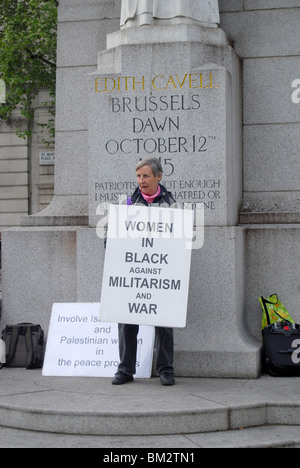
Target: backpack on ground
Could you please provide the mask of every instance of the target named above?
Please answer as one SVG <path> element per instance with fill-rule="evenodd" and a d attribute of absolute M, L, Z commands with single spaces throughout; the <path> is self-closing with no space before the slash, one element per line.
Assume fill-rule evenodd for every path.
<path fill-rule="evenodd" d="M 263 348 L 263 363 L 266 369 L 271 376 L 300 376 L 300 325 L 295 323 L 283 305 L 278 299 L 278 296 L 275 294 L 267 298 L 261 297 L 259 300 L 263 309 L 263 317 L 262 324 L 266 324 L 262 330 Z"/>
<path fill-rule="evenodd" d="M 2 332 L 2 338 L 5 343 L 6 353 L 6 363 L 1 363 L 8 367 L 26 367 L 26 369 L 31 369 L 40 368 L 43 366 L 44 352 L 44 332 L 40 325 L 31 323 L 21 323 L 14 325 L 7 325 Z"/>

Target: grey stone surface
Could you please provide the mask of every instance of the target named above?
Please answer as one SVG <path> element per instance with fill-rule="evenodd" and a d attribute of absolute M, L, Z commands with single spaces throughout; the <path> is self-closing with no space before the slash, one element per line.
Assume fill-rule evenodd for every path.
<path fill-rule="evenodd" d="M 114 18 L 118 19 L 120 15 L 121 5 L 121 0 L 82 0 L 84 1 L 76 0 L 61 0 L 59 8 L 59 17 L 60 21 L 80 21 L 100 19 L 109 18 L 109 19 Z"/>
<path fill-rule="evenodd" d="M 245 429 L 242 427 L 237 430 L 224 432 L 220 432 L 213 434 L 200 434 L 189 436 L 189 439 L 195 443 L 200 447 L 207 448 L 287 448 L 299 448 L 299 442 L 300 430 L 299 426 L 293 426 L 289 425 L 285 426 L 269 426 Z"/>
<path fill-rule="evenodd" d="M 283 215 L 287 214 L 296 216 L 295 219 L 299 219 L 299 191 L 285 191 L 287 190 L 280 191 L 280 185 L 276 191 L 269 191 L 247 192 L 244 193 L 243 211 L 242 214 L 261 213 L 272 216 L 272 214 Z M 286 224 L 291 223 L 287 218 L 282 217 L 277 220 L 274 218 L 275 223 L 279 223 L 279 219 L 287 219 Z M 262 187 L 268 185 L 268 181 L 266 180 Z M 282 220 L 281 223 L 285 224 Z M 270 222 L 271 224 L 271 217 Z"/>
<path fill-rule="evenodd" d="M 292 102 L 292 83 L 299 76 L 300 57 L 282 57 L 278 58 L 266 58 L 245 60 L 243 69 L 244 83 L 244 125 L 266 124 L 299 123 L 300 107 Z"/>
<path fill-rule="evenodd" d="M 42 447 L 157 448 L 237 447 L 282 447 L 299 445 L 299 378 L 275 379 L 266 375 L 256 380 L 216 379 L 189 379 L 177 378 L 177 384 L 171 388 L 162 387 L 158 379 L 140 380 L 122 387 L 113 387 L 109 378 L 69 378 L 43 377 L 40 370 L 28 371 L 24 369 L 3 369 L 0 374 L 1 382 L 0 399 L 1 447 Z"/>
<path fill-rule="evenodd" d="M 107 20 L 106 21 L 93 19 L 89 21 L 68 22 L 58 23 L 58 58 L 57 65 L 64 68 L 71 67 L 92 66 L 92 65 L 96 66 L 97 56 L 98 52 L 106 48 L 106 35 L 112 31 L 117 30 L 119 26 L 117 19 Z"/>
<path fill-rule="evenodd" d="M 105 252 L 104 247 L 104 232 L 102 229 L 100 236 L 97 235 L 96 229 L 90 229 L 81 229 L 77 235 L 77 247 L 78 251 L 77 258 L 77 265 L 78 271 L 77 280 L 78 302 L 100 302 L 101 294 L 103 270 Z"/>
<path fill-rule="evenodd" d="M 3 286 L 2 295 L 2 326 L 9 323 L 28 322 L 40 323 L 47 332 L 53 302 L 71 302 L 77 300 L 76 283 L 76 251 L 74 247 L 76 243 L 76 228 L 60 228 L 43 227 L 39 228 L 15 228 L 3 233 L 2 238 L 5 247 L 2 251 L 2 282 Z"/>
<path fill-rule="evenodd" d="M 185 450 L 189 448 L 189 453 L 194 453 L 202 448 L 299 448 L 300 442 L 300 430 L 299 426 L 286 425 L 286 426 L 267 425 L 267 426 L 248 428 L 239 428 L 238 430 L 220 431 L 209 433 L 178 435 L 150 436 L 99 436 L 67 435 L 48 433 L 41 433 L 0 427 L 0 437 L 1 435 L 0 448 L 95 448 L 103 450 L 103 455 L 98 454 L 98 459 L 104 459 L 104 450 L 108 448 L 113 450 L 117 448 L 132 449 L 148 449 L 150 452 L 150 460 L 152 463 L 152 449 L 168 449 L 166 456 L 167 460 L 169 457 L 168 453 L 174 453 L 174 447 L 177 454 L 180 449 L 185 457 L 189 456 Z"/>
<path fill-rule="evenodd" d="M 243 11 L 244 7 L 244 0 L 219 0 L 219 5 L 220 13 L 225 12 Z"/>
<path fill-rule="evenodd" d="M 158 25 L 153 27 L 145 26 L 138 28 L 129 28 L 109 34 L 107 37 L 107 48 L 110 49 L 121 45 L 155 43 L 198 42 L 220 46 L 229 44 L 226 35 L 222 29 L 218 28 L 203 27 L 192 24 L 179 24 L 177 25 L 168 25 L 162 26 Z"/>
<path fill-rule="evenodd" d="M 273 225 L 278 224 L 282 225 L 287 224 L 295 224 L 300 222 L 300 218 L 299 213 L 295 212 L 256 212 L 252 211 L 247 212 L 245 211 L 240 213 L 240 223 L 243 225 Z"/>
<path fill-rule="evenodd" d="M 95 215 L 99 203 L 118 202 L 118 196 L 122 194 L 129 195 L 135 182 L 134 169 L 138 159 L 148 156 L 161 157 L 165 173 L 164 182 L 179 203 L 194 203 L 205 202 L 205 225 L 236 225 L 238 212 L 241 202 L 241 141 L 239 61 L 230 47 L 217 47 L 191 43 L 155 44 L 125 46 L 99 54 L 99 71 L 91 75 L 90 82 L 89 139 L 91 152 L 89 163 L 89 204 L 90 226 L 95 227 L 99 218 Z M 143 61 L 143 56 L 152 56 L 152 61 Z M 130 77 L 126 82 L 123 77 Z"/>
<path fill-rule="evenodd" d="M 297 7 L 300 7 L 300 3 L 299 0 L 285 0 L 285 2 L 281 2 L 280 0 L 245 0 L 244 5 L 245 3 L 245 10 L 266 9 L 266 10 L 271 9 L 277 9 L 275 8 L 281 9 Z"/>
<path fill-rule="evenodd" d="M 236 53 L 242 58 L 274 57 L 287 56 L 298 56 L 299 30 L 298 26 L 300 14 L 298 9 L 295 8 L 292 14 L 290 9 L 264 10 L 260 10 L 231 13 L 223 13 L 221 17 L 221 26 L 228 36 L 231 41 L 233 41 Z M 283 6 L 287 2 L 280 2 Z"/>
<path fill-rule="evenodd" d="M 299 191 L 299 185 L 300 162 L 298 157 L 300 150 L 300 143 L 299 139 L 300 127 L 300 123 L 295 124 L 267 125 L 261 126 L 257 125 L 245 126 L 244 131 L 244 163 L 243 167 L 244 173 L 244 190 L 247 192 L 258 192 Z"/>
<path fill-rule="evenodd" d="M 190 284 L 187 325 L 186 330 L 176 330 L 175 337 L 175 358 L 176 368 L 179 375 L 209 376 L 248 378 L 256 378 L 260 371 L 260 343 L 253 339 L 245 327 L 244 316 L 246 310 L 244 302 L 244 230 L 240 228 L 207 228 L 205 230 L 205 238 L 204 247 L 200 250 L 193 251 Z"/>
<path fill-rule="evenodd" d="M 62 0 L 59 6 L 58 28 L 57 75 L 56 143 L 56 158 L 55 195 L 70 195 L 87 194 L 87 157 L 88 149 L 86 132 L 87 128 L 87 115 L 85 111 L 87 75 L 96 68 L 97 52 L 106 46 L 106 33 L 118 27 L 120 2 L 87 0 L 83 2 Z M 65 200 L 65 207 L 72 202 L 71 198 Z M 54 212 L 58 206 L 55 202 L 51 208 Z M 50 225 L 51 220 L 47 220 Z M 84 203 L 83 199 L 80 204 Z"/>
<path fill-rule="evenodd" d="M 84 226 L 88 224 L 87 209 L 87 197 L 84 195 L 55 195 L 50 205 L 49 205 L 42 211 L 34 215 L 22 217 L 21 226 L 45 226 L 43 227 L 50 226 L 52 227 L 57 226 Z"/>
<path fill-rule="evenodd" d="M 94 67 L 59 68 L 57 72 L 57 110 L 58 114 L 56 118 L 56 126 L 60 132 L 71 131 L 82 131 L 87 130 L 87 105 L 88 97 L 87 78 L 88 74 L 94 71 Z"/>
<path fill-rule="evenodd" d="M 60 167 L 55 174 L 55 181 L 56 193 L 62 195 L 74 194 L 79 195 L 87 195 L 88 187 L 88 166 L 87 162 L 88 158 L 88 135 L 86 131 L 77 132 L 75 131 L 68 131 L 66 132 L 58 132 L 56 136 L 56 152 L 61 156 Z"/>
<path fill-rule="evenodd" d="M 246 246 L 245 253 L 247 260 L 247 267 L 245 276 L 247 320 L 250 332 L 260 340 L 262 310 L 257 298 L 262 295 L 266 297 L 276 292 L 280 299 L 296 322 L 300 323 L 300 314 L 298 305 L 300 300 L 299 268 L 300 262 L 299 254 L 300 228 L 299 224 L 292 225 L 254 226 L 247 227 L 246 234 Z"/>

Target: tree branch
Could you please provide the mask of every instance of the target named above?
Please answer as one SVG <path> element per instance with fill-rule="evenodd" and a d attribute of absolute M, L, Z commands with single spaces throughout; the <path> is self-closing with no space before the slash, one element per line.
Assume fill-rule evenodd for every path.
<path fill-rule="evenodd" d="M 31 59 L 37 59 L 55 68 L 56 66 L 56 64 L 50 61 L 43 57 L 39 54 L 35 54 L 31 52 L 28 48 L 24 49 L 29 53 Z"/>

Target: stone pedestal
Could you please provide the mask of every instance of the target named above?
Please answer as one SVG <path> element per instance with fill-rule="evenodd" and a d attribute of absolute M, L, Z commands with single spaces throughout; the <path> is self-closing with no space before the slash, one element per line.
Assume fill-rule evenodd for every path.
<path fill-rule="evenodd" d="M 202 249 L 193 251 L 192 260 L 187 326 L 185 330 L 176 330 L 175 364 L 177 375 L 183 375 L 209 377 L 248 378 L 256 378 L 260 370 L 260 355 L 258 342 L 250 336 L 245 320 L 246 316 L 245 291 L 244 283 L 245 271 L 245 257 L 244 253 L 245 243 L 244 229 L 239 227 L 206 227 L 205 232 L 205 241 Z"/>
<path fill-rule="evenodd" d="M 158 44 L 167 43 L 190 42 L 195 42 L 205 44 L 222 46 L 229 44 L 227 37 L 222 29 L 215 27 L 205 27 L 195 24 L 185 24 L 181 22 L 175 25 L 167 21 L 160 21 L 158 22 L 163 25 L 150 26 L 146 26 L 135 28 L 133 27 L 124 29 L 108 35 L 107 40 L 107 49 L 111 49 L 123 45 L 137 44 L 154 43 Z"/>
<path fill-rule="evenodd" d="M 175 42 L 174 29 L 143 28 L 118 32 L 108 37 L 108 50 L 99 53 L 97 71 L 90 75 L 89 141 L 90 145 L 89 172 L 89 231 L 82 231 L 82 245 L 87 253 L 103 249 L 101 238 L 97 242 L 90 231 L 102 225 L 108 203 L 118 203 L 132 193 L 136 185 L 134 168 L 139 159 L 149 156 L 160 157 L 164 170 L 163 183 L 179 202 L 194 207 L 203 202 L 205 210 L 205 236 L 203 249 L 193 249 L 188 311 L 188 324 L 185 330 L 176 330 L 175 365 L 177 375 L 213 377 L 256 378 L 260 371 L 260 344 L 250 336 L 245 323 L 244 283 L 245 271 L 244 255 L 245 241 L 243 228 L 238 227 L 238 217 L 242 198 L 241 88 L 240 61 L 220 30 L 214 29 L 206 33 L 214 35 L 215 41 L 204 40 L 203 27 L 191 32 L 194 41 L 188 40 L 183 24 Z M 85 300 L 101 284 L 93 270 L 86 265 L 85 291 L 81 297 Z"/>
<path fill-rule="evenodd" d="M 217 46 L 182 41 L 177 43 L 155 43 L 123 45 L 99 54 L 99 70 L 90 76 L 89 142 L 90 146 L 89 173 L 89 225 L 95 227 L 99 219 L 97 213 L 105 203 L 118 203 L 119 197 L 130 195 L 136 186 L 134 168 L 139 159 L 151 156 L 160 157 L 164 171 L 163 183 L 173 194 L 178 202 L 192 204 L 203 203 L 205 207 L 205 226 L 233 226 L 238 224 L 238 215 L 242 197 L 241 103 L 240 82 L 240 61 L 230 46 Z"/>

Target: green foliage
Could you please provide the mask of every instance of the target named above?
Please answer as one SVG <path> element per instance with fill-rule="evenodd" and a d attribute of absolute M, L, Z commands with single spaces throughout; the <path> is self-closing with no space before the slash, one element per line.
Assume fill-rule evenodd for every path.
<path fill-rule="evenodd" d="M 43 125 L 50 130 L 50 135 L 54 138 L 54 122 L 53 115 L 55 107 L 56 54 L 56 33 L 58 0 L 0 0 L 0 78 L 6 83 L 6 103 L 0 106 L 0 118 L 6 121 L 10 119 L 14 109 L 19 108 L 22 115 L 27 121 L 27 129 L 19 132 L 22 136 L 30 136 L 32 131 L 33 113 L 33 101 L 40 89 L 48 89 L 50 93 L 50 101 L 44 104 L 49 107 L 50 116 L 48 124 Z"/>

